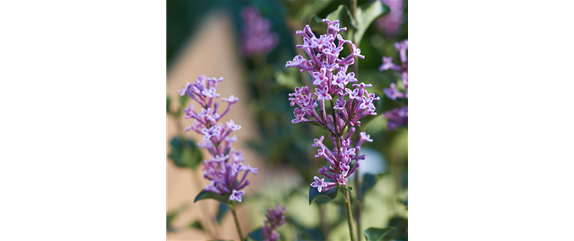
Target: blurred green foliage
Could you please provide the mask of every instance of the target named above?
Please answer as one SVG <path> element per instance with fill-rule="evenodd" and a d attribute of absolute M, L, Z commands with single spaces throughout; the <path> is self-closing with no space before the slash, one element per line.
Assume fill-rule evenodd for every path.
<path fill-rule="evenodd" d="M 183 140 L 178 137 L 174 137 L 170 143 L 170 151 L 167 157 L 177 166 L 183 168 L 189 168 L 195 170 L 201 163 L 203 159 L 202 157 L 201 150 L 197 146 L 194 141 L 189 139 Z"/>
<path fill-rule="evenodd" d="M 368 228 L 368 229 L 364 231 L 365 239 L 366 237 L 367 241 L 377 241 L 390 240 L 385 237 L 392 231 L 397 229 L 393 227 L 388 227 L 386 228 Z"/>
<path fill-rule="evenodd" d="M 167 232 L 175 232 L 178 230 L 172 226 L 172 222 L 176 219 L 178 215 L 182 213 L 186 208 L 185 204 L 184 206 L 183 204 L 181 207 L 174 211 L 170 212 L 168 212 L 166 216 L 166 220 L 167 228 L 166 227 Z"/>

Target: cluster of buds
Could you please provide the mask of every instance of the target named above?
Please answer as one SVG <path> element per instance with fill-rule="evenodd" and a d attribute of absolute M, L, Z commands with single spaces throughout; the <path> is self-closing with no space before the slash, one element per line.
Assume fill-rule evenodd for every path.
<path fill-rule="evenodd" d="M 278 34 L 270 32 L 271 24 L 269 20 L 262 17 L 257 9 L 252 7 L 245 7 L 242 12 L 242 14 L 244 21 L 243 34 L 243 38 L 242 45 L 243 53 L 246 57 L 250 57 L 256 53 L 260 53 L 267 54 L 276 47 L 279 41 Z"/>
<path fill-rule="evenodd" d="M 277 204 L 276 209 L 269 209 L 267 214 L 266 215 L 267 220 L 265 220 L 265 224 L 263 228 L 264 237 L 265 237 L 264 241 L 275 241 L 279 239 L 280 235 L 275 230 L 276 228 L 285 224 L 286 223 L 284 214 L 286 210 L 286 206 L 282 208 L 280 204 Z"/>
<path fill-rule="evenodd" d="M 395 36 L 399 34 L 399 31 L 403 23 L 403 12 L 405 5 L 403 0 L 379 0 L 390 8 L 390 12 L 386 15 L 377 19 L 376 23 L 378 28 L 388 36 Z"/>
<path fill-rule="evenodd" d="M 330 165 L 319 169 L 320 173 L 334 182 L 327 182 L 317 177 L 311 186 L 318 188 L 319 192 L 328 190 L 338 185 L 344 186 L 347 182 L 347 177 L 353 173 L 359 165 L 364 156 L 357 156 L 355 152 L 357 146 L 351 148 L 351 136 L 354 132 L 356 126 L 360 126 L 360 119 L 368 115 L 376 115 L 375 108 L 373 102 L 380 99 L 372 93 L 368 93 L 365 87 L 372 87 L 368 83 L 352 84 L 352 88 L 347 88 L 348 83 L 357 83 L 354 72 L 347 73 L 348 67 L 354 63 L 354 57 L 364 58 L 360 51 L 351 41 L 343 39 L 339 32 L 348 30 L 344 28 L 339 28 L 339 20 L 331 21 L 326 19 L 322 21 L 328 24 L 327 32 L 317 38 L 308 25 L 301 31 L 296 31 L 297 35 L 303 36 L 304 45 L 296 45 L 309 55 L 310 61 L 299 55 L 295 56 L 293 61 L 287 61 L 286 68 L 295 67 L 300 68 L 301 72 L 308 71 L 313 78 L 314 93 L 310 86 L 296 87 L 294 93 L 289 94 L 290 106 L 298 105 L 294 110 L 294 118 L 291 123 L 312 123 L 323 127 L 329 131 L 329 137 L 333 142 L 334 150 L 329 150 L 322 142 L 324 137 L 315 140 L 313 147 L 319 147 L 317 157 L 324 157 Z M 351 53 L 345 57 L 338 57 L 346 44 L 351 45 Z M 362 131 L 361 140 L 357 143 L 358 147 L 365 141 L 373 141 Z M 327 114 L 325 102 L 330 102 L 330 115 Z M 351 161 L 355 161 L 354 167 Z"/>
<path fill-rule="evenodd" d="M 234 123 L 232 119 L 224 124 L 217 122 L 228 113 L 232 105 L 238 102 L 238 98 L 232 95 L 228 98 L 221 98 L 221 100 L 228 103 L 225 111 L 221 114 L 218 113 L 220 103 L 213 100 L 221 96 L 216 92 L 217 85 L 224 79 L 208 78 L 204 75 L 200 75 L 193 84 L 188 82 L 184 88 L 179 90 L 181 96 L 187 95 L 202 107 L 201 112 L 198 113 L 193 110 L 194 106 L 189 103 L 189 107 L 184 109 L 185 119 L 194 118 L 193 124 L 185 128 L 185 131 L 193 130 L 199 134 L 203 135 L 204 142 L 198 143 L 197 146 L 207 150 L 211 155 L 211 159 L 203 161 L 204 169 L 204 177 L 210 180 L 211 184 L 206 186 L 205 191 L 212 192 L 221 195 L 225 195 L 231 193 L 229 199 L 241 202 L 241 197 L 245 192 L 240 190 L 249 185 L 249 180 L 245 180 L 249 171 L 257 175 L 257 168 L 253 168 L 248 164 L 245 165 L 242 163 L 245 159 L 242 151 L 236 151 L 231 146 L 232 142 L 237 142 L 237 135 L 229 136 L 232 132 L 241 129 L 241 126 Z M 243 177 L 238 181 L 240 171 L 244 172 Z"/>
<path fill-rule="evenodd" d="M 405 93 L 402 92 L 397 89 L 395 83 L 391 83 L 390 88 L 384 89 L 384 93 L 386 94 L 388 98 L 395 100 L 398 98 L 408 99 L 408 63 L 407 58 L 408 40 L 405 40 L 401 42 L 396 42 L 394 45 L 399 52 L 401 61 L 401 65 L 394 64 L 392 61 L 392 57 L 382 57 L 382 64 L 379 69 L 380 71 L 388 70 L 392 70 L 401 75 L 402 81 L 405 88 Z M 390 131 L 398 127 L 408 125 L 408 106 L 405 106 L 396 108 L 384 113 L 385 118 L 388 118 L 387 127 Z"/>

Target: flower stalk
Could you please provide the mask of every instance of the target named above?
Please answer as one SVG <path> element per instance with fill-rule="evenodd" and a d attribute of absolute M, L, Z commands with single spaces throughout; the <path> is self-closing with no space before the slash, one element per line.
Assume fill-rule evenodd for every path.
<path fill-rule="evenodd" d="M 228 205 L 233 215 L 235 223 L 239 238 L 240 241 L 244 240 L 244 237 L 240 226 L 239 221 L 237 217 L 236 209 L 235 209 L 234 205 Z"/>
<path fill-rule="evenodd" d="M 351 201 L 350 194 L 349 190 L 345 190 L 343 194 L 345 202 L 345 206 L 347 215 L 347 221 L 349 229 L 350 237 L 351 237 L 351 241 L 355 241 L 355 237 L 353 233 L 352 220 L 352 216 Z"/>

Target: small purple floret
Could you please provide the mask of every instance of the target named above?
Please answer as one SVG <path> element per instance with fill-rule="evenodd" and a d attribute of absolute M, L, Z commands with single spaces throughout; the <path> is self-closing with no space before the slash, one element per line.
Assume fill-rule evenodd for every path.
<path fill-rule="evenodd" d="M 231 191 L 233 192 L 232 193 L 230 197 L 229 196 L 229 200 L 237 200 L 239 202 L 243 201 L 242 200 L 241 196 L 246 192 L 242 191 L 237 191 L 235 189 Z"/>

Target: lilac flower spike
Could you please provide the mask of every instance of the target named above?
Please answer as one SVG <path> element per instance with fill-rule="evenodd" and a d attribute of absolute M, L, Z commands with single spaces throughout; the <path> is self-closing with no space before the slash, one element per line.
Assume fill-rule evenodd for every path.
<path fill-rule="evenodd" d="M 242 14 L 244 21 L 243 34 L 243 38 L 242 45 L 243 53 L 246 57 L 250 57 L 257 53 L 261 53 L 266 54 L 273 50 L 277 45 L 279 41 L 278 34 L 270 32 L 271 24 L 269 20 L 262 17 L 257 9 L 253 7 L 245 7 L 242 12 Z"/>
<path fill-rule="evenodd" d="M 221 100 L 227 102 L 227 108 L 219 115 L 220 102 L 216 102 L 216 98 L 221 97 L 216 92 L 217 85 L 224 79 L 208 78 L 202 74 L 193 84 L 187 83 L 185 87 L 178 92 L 186 94 L 201 106 L 201 112 L 198 113 L 193 110 L 193 105 L 190 104 L 188 108 L 184 109 L 186 119 L 194 119 L 193 124 L 185 128 L 185 131 L 192 130 L 202 135 L 204 142 L 196 144 L 199 147 L 205 149 L 213 156 L 208 160 L 204 160 L 204 177 L 212 182 L 205 187 L 205 191 L 215 193 L 221 195 L 230 195 L 228 200 L 242 201 L 242 196 L 245 192 L 240 190 L 249 185 L 249 180 L 246 179 L 248 173 L 257 174 L 257 169 L 242 163 L 245 159 L 243 156 L 243 152 L 234 150 L 231 146 L 233 142 L 237 142 L 237 135 L 230 136 L 231 133 L 240 130 L 241 126 L 237 124 L 231 119 L 224 124 L 219 122 L 228 112 L 233 104 L 237 103 L 238 98 L 232 95 L 228 98 L 221 98 Z M 243 170 L 243 176 L 239 175 Z"/>
<path fill-rule="evenodd" d="M 275 230 L 276 228 L 285 224 L 286 224 L 286 222 L 284 214 L 286 210 L 286 206 L 282 208 L 280 204 L 277 204 L 276 208 L 274 209 L 269 209 L 267 214 L 266 215 L 267 220 L 265 220 L 263 229 L 264 237 L 265 237 L 264 241 L 275 241 L 279 239 L 280 235 Z"/>
<path fill-rule="evenodd" d="M 316 157 L 323 157 L 329 164 L 319 169 L 319 173 L 331 180 L 326 181 L 315 176 L 311 186 L 316 188 L 320 192 L 327 191 L 337 186 L 346 186 L 348 177 L 360 166 L 360 162 L 365 156 L 357 156 L 356 154 L 364 140 L 353 146 L 351 144 L 351 137 L 356 127 L 361 125 L 360 119 L 368 115 L 376 115 L 374 101 L 381 99 L 372 93 L 368 93 L 367 89 L 371 84 L 359 83 L 353 72 L 347 73 L 350 65 L 354 64 L 355 57 L 364 58 L 360 50 L 348 40 L 344 40 L 339 31 L 346 31 L 346 28 L 340 28 L 338 20 L 332 21 L 325 19 L 322 21 L 328 24 L 327 33 L 317 37 L 308 25 L 302 30 L 296 32 L 296 34 L 303 37 L 303 44 L 296 46 L 305 51 L 310 60 L 300 55 L 295 56 L 293 61 L 288 61 L 285 67 L 297 67 L 303 72 L 307 70 L 313 79 L 313 92 L 310 86 L 296 87 L 295 92 L 289 94 L 290 105 L 295 106 L 293 123 L 308 123 L 313 122 L 327 129 L 334 146 L 332 150 L 323 144 L 324 136 L 314 141 L 313 147 L 319 148 Z M 350 45 L 352 50 L 348 56 L 339 56 L 345 44 Z M 326 102 L 330 104 L 330 113 L 327 112 Z"/>
<path fill-rule="evenodd" d="M 387 97 L 394 100 L 398 98 L 404 98 L 408 99 L 408 62 L 406 52 L 408 49 L 408 40 L 405 40 L 401 42 L 396 42 L 394 45 L 399 53 L 401 61 L 401 65 L 397 65 L 392 62 L 392 57 L 383 57 L 382 62 L 384 63 L 378 68 L 382 71 L 390 69 L 401 75 L 403 85 L 405 86 L 405 93 L 399 91 L 396 87 L 395 83 L 391 83 L 390 88 L 385 89 L 383 90 Z M 404 126 L 408 125 L 408 106 L 405 106 L 396 108 L 384 113 L 384 117 L 388 120 L 387 125 L 387 129 L 390 130 L 396 129 L 398 127 Z"/>

